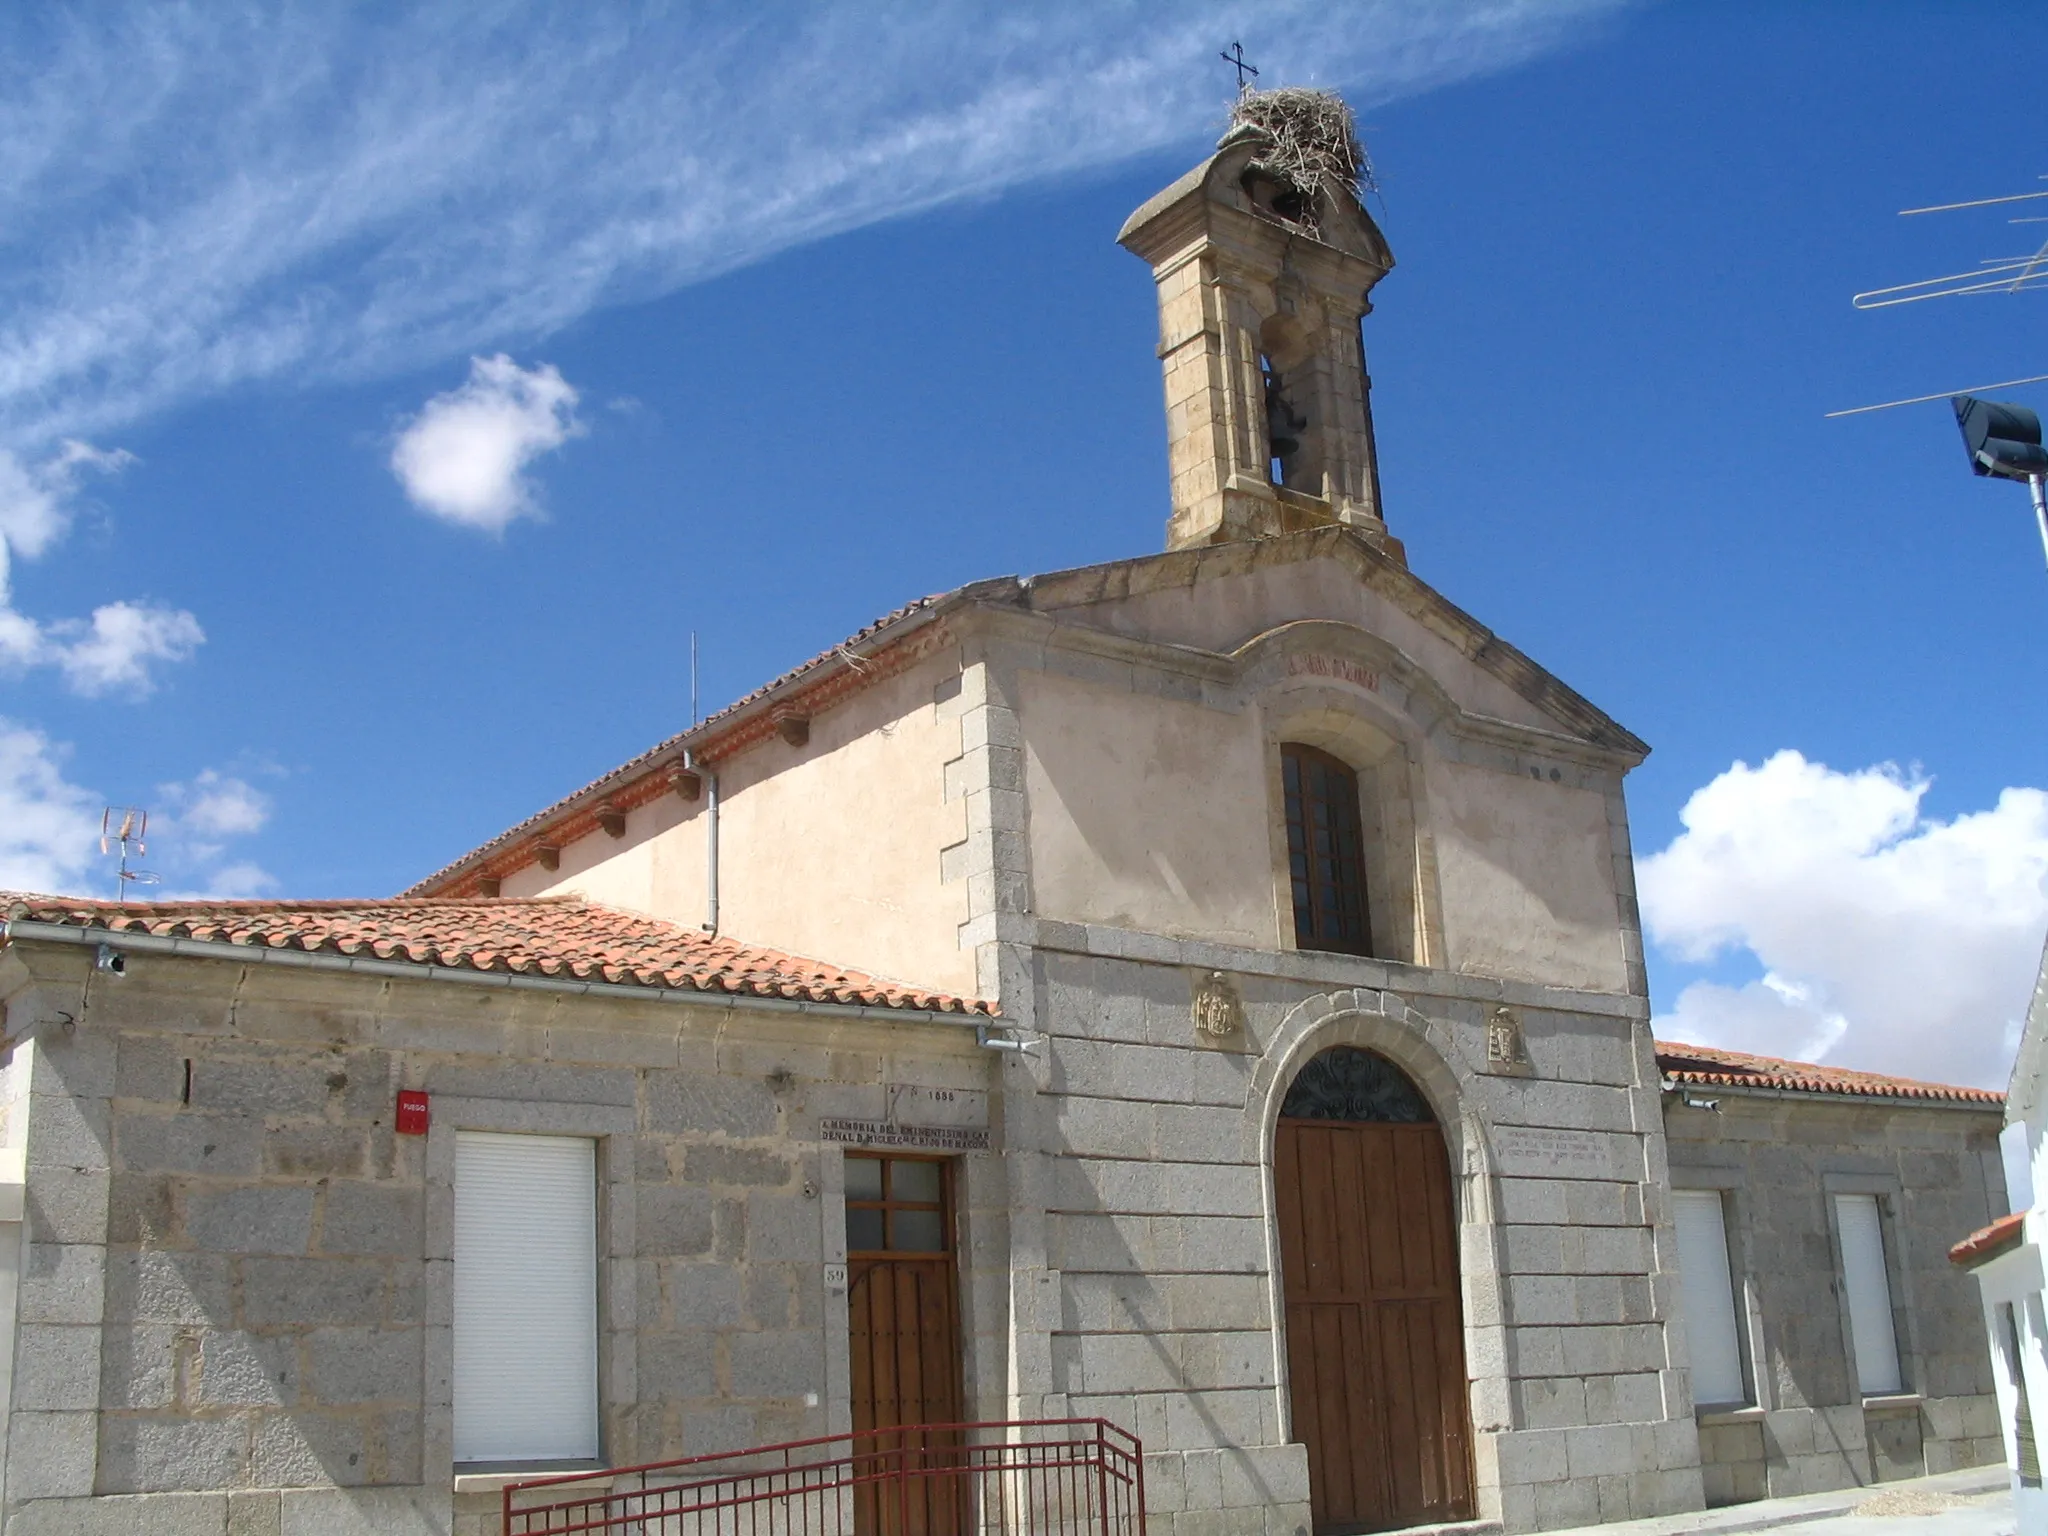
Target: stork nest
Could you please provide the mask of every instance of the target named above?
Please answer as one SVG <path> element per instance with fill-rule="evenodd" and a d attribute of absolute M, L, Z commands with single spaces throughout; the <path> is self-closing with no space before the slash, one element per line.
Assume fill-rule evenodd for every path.
<path fill-rule="evenodd" d="M 1259 155 L 1258 166 L 1302 195 L 1304 224 L 1315 229 L 1324 193 L 1342 189 L 1359 199 L 1378 188 L 1351 109 L 1334 93 L 1307 88 L 1291 87 L 1243 93 L 1232 109 L 1231 125 L 1256 127 L 1272 137 L 1273 145 Z"/>

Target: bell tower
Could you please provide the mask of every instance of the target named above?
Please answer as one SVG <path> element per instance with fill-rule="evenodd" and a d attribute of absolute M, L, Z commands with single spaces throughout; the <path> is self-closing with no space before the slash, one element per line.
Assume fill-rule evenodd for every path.
<path fill-rule="evenodd" d="M 1363 159 L 1348 110 L 1335 96 L 1305 89 L 1243 95 L 1215 155 L 1137 209 L 1119 234 L 1119 242 L 1151 265 L 1158 288 L 1172 486 L 1168 549 L 1260 538 L 1335 523 L 1357 528 L 1399 561 L 1404 556 L 1383 521 L 1360 328 L 1371 288 L 1394 264 L 1389 247 L 1358 198 Z"/>

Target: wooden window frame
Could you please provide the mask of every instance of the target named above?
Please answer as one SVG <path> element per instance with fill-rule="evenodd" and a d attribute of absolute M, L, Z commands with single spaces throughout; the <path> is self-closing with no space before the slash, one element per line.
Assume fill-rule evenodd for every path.
<path fill-rule="evenodd" d="M 1358 769 L 1335 755 L 1306 743 L 1284 742 L 1280 745 L 1282 790 L 1290 901 L 1296 950 L 1374 956 L 1375 952 L 1371 925 Z M 1332 846 L 1328 877 L 1318 880 L 1311 838 L 1315 808 L 1327 807 Z M 1347 793 L 1310 795 L 1310 770 L 1339 774 Z M 1336 932 L 1325 931 L 1333 907 Z"/>
<path fill-rule="evenodd" d="M 848 1193 L 843 1199 L 848 1216 L 848 1258 L 865 1261 L 928 1260 L 942 1254 L 953 1255 L 958 1248 L 955 1226 L 954 1159 L 943 1155 L 898 1154 L 886 1151 L 864 1151 L 845 1153 L 845 1161 L 874 1161 L 883 1165 L 883 1196 L 879 1199 L 858 1198 Z M 851 1213 L 856 1210 L 876 1210 L 883 1213 L 883 1237 L 886 1245 L 893 1234 L 892 1214 L 897 1211 L 935 1211 L 939 1217 L 943 1247 L 936 1249 L 904 1249 L 885 1246 L 879 1249 L 858 1249 L 851 1245 Z M 897 1200 L 892 1193 L 893 1180 L 892 1165 L 900 1163 L 918 1163 L 936 1166 L 939 1177 L 939 1199 L 935 1201 Z"/>

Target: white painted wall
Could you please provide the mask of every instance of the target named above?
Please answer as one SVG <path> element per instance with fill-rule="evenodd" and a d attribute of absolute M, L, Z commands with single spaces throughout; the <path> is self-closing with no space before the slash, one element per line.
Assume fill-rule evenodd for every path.
<path fill-rule="evenodd" d="M 946 799 L 944 765 L 962 754 L 959 717 L 934 697 L 940 680 L 957 675 L 957 659 L 946 655 L 882 681 L 813 719 L 809 744 L 795 748 L 775 737 L 720 765 L 720 931 L 737 939 L 960 995 L 976 992 L 974 956 L 959 949 L 957 930 L 968 914 L 964 882 L 942 880 L 941 851 L 966 838 L 964 805 Z M 557 872 L 530 865 L 504 881 L 505 896 L 572 893 L 695 929 L 705 922 L 707 797 L 690 803 L 666 794 L 630 812 L 622 840 L 597 831 L 563 849 Z"/>

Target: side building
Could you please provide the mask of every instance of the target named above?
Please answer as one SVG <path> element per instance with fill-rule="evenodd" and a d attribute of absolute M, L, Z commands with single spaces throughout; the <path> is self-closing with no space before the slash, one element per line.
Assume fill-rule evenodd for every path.
<path fill-rule="evenodd" d="M 2042 1255 L 2048 1247 L 2048 953 L 2044 953 L 2008 1087 L 2006 1114 L 2009 1140 L 2018 1139 L 2027 1178 L 2015 1194 L 2018 1208 L 1998 1216 L 1955 1244 L 1950 1260 L 1974 1278 L 1982 1311 L 1982 1328 L 1994 1369 L 2003 1449 L 2012 1484 L 2018 1528 L 2026 1536 L 2048 1536 L 2048 1490 L 2044 1490 L 2037 1426 L 2048 1413 L 2048 1268 Z"/>
<path fill-rule="evenodd" d="M 2005 1199 L 2001 1156 L 2002 1094 L 1660 1041 L 1657 1052 L 1667 1086 L 1665 1126 L 1706 1497 L 1709 1505 L 1803 1493 L 1997 1463 L 2002 1451 L 1988 1358 L 1967 1282 L 1948 1262 L 1948 1239 L 1961 1213 L 1995 1210 Z"/>

